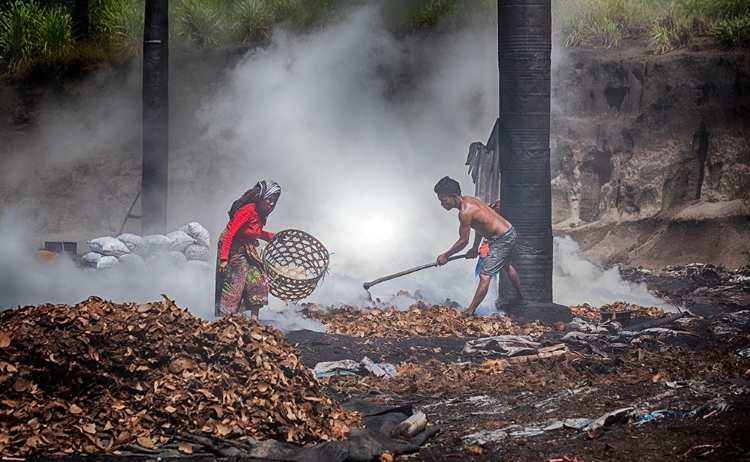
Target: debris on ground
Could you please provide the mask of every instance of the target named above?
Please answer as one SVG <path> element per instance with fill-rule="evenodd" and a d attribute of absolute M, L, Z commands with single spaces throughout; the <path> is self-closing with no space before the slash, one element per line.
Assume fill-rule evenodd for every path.
<path fill-rule="evenodd" d="M 468 448 L 480 448 L 471 454 L 479 460 L 527 460 L 535 458 L 560 459 L 560 454 L 576 453 L 578 460 L 632 460 L 633 452 L 623 441 L 639 445 L 638 455 L 646 452 L 661 459 L 702 453 L 689 449 L 704 441 L 712 454 L 731 459 L 750 451 L 743 438 L 750 425 L 750 407 L 750 311 L 738 311 L 705 318 L 684 312 L 677 314 L 621 302 L 606 306 L 606 310 L 623 310 L 627 305 L 636 315 L 630 327 L 594 316 L 547 329 L 538 336 L 458 338 L 432 336 L 401 337 L 403 326 L 410 321 L 408 311 L 388 316 L 368 314 L 368 310 L 351 310 L 344 321 L 361 331 L 378 332 L 381 337 L 363 340 L 331 333 L 299 342 L 304 357 L 334 348 L 345 350 L 350 354 L 367 354 L 376 361 L 386 358 L 396 364 L 397 374 L 385 381 L 369 375 L 333 376 L 321 379 L 322 384 L 341 401 L 363 397 L 385 404 L 415 404 L 433 422 L 445 430 L 415 457 L 419 460 L 443 460 L 470 455 Z M 557 353 L 544 358 L 539 354 L 541 350 Z M 592 313 L 600 312 L 601 307 L 589 307 Z M 434 307 L 436 312 L 454 308 Z M 390 321 L 391 316 L 403 323 Z M 474 319 L 462 317 L 468 323 Z"/>
<path fill-rule="evenodd" d="M 718 266 L 701 263 L 692 263 L 687 265 L 675 266 L 668 266 L 660 271 L 653 271 L 641 268 L 620 267 L 619 272 L 622 278 L 631 282 L 647 284 L 654 295 L 673 305 L 684 307 L 695 314 L 703 316 L 717 314 L 728 309 L 737 310 L 750 306 L 750 266 L 731 270 Z"/>
<path fill-rule="evenodd" d="M 204 321 L 177 307 L 167 296 L 163 302 L 118 304 L 93 297 L 76 305 L 41 305 L 0 312 L 0 435 L 0 453 L 9 456 L 116 453 L 136 448 L 148 451 L 176 441 L 181 434 L 241 441 L 270 439 L 301 445 L 342 439 L 358 424 L 357 415 L 345 413 L 331 396 L 322 391 L 312 371 L 300 362 L 299 355 L 279 330 L 256 323 L 243 316 L 228 317 L 212 322 Z M 180 446 L 180 451 L 189 452 L 189 446 Z"/>
<path fill-rule="evenodd" d="M 619 302 L 599 307 L 580 305 L 572 322 L 518 324 L 518 319 L 500 315 L 466 317 L 451 304 L 433 307 L 421 300 L 401 308 L 381 302 L 376 308 L 303 306 L 303 313 L 327 325 L 328 333 L 296 330 L 285 335 L 240 316 L 209 323 L 193 318 L 166 299 L 162 303 L 116 305 L 93 298 L 75 307 L 46 305 L 0 313 L 0 451 L 9 456 L 82 454 L 251 456 L 279 460 L 391 460 L 410 452 L 413 460 L 449 460 L 469 457 L 475 460 L 628 460 L 648 454 L 647 460 L 714 458 L 740 461 L 750 453 L 746 437 L 750 423 L 750 311 L 736 310 L 705 316 Z M 319 380 L 312 368 L 326 361 L 335 363 Z M 390 438 L 399 424 L 421 433 L 395 432 L 402 440 Z M 249 424 L 258 414 L 271 419 Z M 628 312 L 628 326 L 619 314 Z"/>
<path fill-rule="evenodd" d="M 302 316 L 314 319 L 325 325 L 328 333 L 371 338 L 393 338 L 413 336 L 448 337 L 481 337 L 503 335 L 520 335 L 538 337 L 553 328 L 537 322 L 520 325 L 514 323 L 510 317 L 495 313 L 487 316 L 474 316 L 468 317 L 454 308 L 445 306 L 431 305 L 419 300 L 406 310 L 400 310 L 392 306 L 371 309 L 348 306 L 326 308 L 308 303 L 301 311 Z"/>
<path fill-rule="evenodd" d="M 313 369 L 317 378 L 329 377 L 335 375 L 356 375 L 365 373 L 371 373 L 377 376 L 386 378 L 396 375 L 396 370 L 393 364 L 383 362 L 376 363 L 366 356 L 359 362 L 349 359 L 334 361 L 325 361 L 317 363 Z"/>
<path fill-rule="evenodd" d="M 642 318 L 660 318 L 666 315 L 662 308 L 652 307 L 646 307 L 635 304 L 631 304 L 624 301 L 617 301 L 610 304 L 605 304 L 599 307 L 589 305 L 588 303 L 570 306 L 573 316 L 589 321 L 599 322 L 603 320 L 602 313 L 616 313 L 629 311 L 631 319 Z"/>

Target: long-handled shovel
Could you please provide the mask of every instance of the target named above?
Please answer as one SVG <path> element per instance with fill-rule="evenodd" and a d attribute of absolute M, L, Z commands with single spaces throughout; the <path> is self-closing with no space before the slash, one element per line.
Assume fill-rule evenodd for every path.
<path fill-rule="evenodd" d="M 432 267 L 437 266 L 437 262 L 426 264 L 409 269 L 403 271 L 379 278 L 369 282 L 365 282 L 363 285 L 364 289 L 367 291 L 369 300 L 372 301 L 371 295 L 369 292 L 369 288 L 376 284 L 402 276 L 421 270 Z M 449 257 L 448 262 L 455 260 L 465 258 L 467 254 L 461 254 Z"/>

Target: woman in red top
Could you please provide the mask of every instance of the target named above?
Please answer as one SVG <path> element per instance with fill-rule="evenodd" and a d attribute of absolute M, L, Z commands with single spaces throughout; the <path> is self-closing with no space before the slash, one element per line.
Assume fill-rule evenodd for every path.
<path fill-rule="evenodd" d="M 257 320 L 260 307 L 268 305 L 268 282 L 261 259 L 256 248 L 259 238 L 269 242 L 273 239 L 274 233 L 263 230 L 269 214 L 273 211 L 281 193 L 281 187 L 272 180 L 262 180 L 244 194 L 241 198 L 234 202 L 229 212 L 230 220 L 219 238 L 219 243 L 217 263 L 215 312 L 216 316 L 241 313 L 250 309 L 252 318 Z"/>

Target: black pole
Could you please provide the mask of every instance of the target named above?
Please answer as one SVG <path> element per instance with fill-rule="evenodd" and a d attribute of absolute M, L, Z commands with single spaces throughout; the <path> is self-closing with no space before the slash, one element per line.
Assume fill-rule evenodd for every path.
<path fill-rule="evenodd" d="M 168 138 L 169 112 L 168 89 L 168 0 L 146 0 L 145 12 L 143 66 L 143 133 L 141 217 L 143 234 L 164 233 L 167 228 L 168 158 Z"/>
<path fill-rule="evenodd" d="M 75 0 L 72 12 L 72 21 L 76 38 L 84 40 L 89 38 L 90 21 L 89 18 L 89 0 Z"/>
<path fill-rule="evenodd" d="M 566 313 L 554 308 L 566 308 L 552 303 L 553 240 L 551 222 L 550 125 L 551 19 L 551 0 L 498 0 L 499 117 L 497 123 L 500 154 L 499 167 L 501 174 L 501 214 L 513 224 L 518 234 L 518 240 L 512 263 L 521 278 L 525 296 L 531 306 L 518 308 L 530 315 L 535 305 L 567 318 Z"/>

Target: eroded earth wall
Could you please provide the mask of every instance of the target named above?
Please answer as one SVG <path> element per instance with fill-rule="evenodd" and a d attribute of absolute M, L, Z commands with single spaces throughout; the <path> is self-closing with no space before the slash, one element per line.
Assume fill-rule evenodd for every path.
<path fill-rule="evenodd" d="M 685 246 L 714 244 L 713 251 L 679 256 L 672 246 L 658 258 L 679 257 L 681 263 L 714 259 L 711 263 L 741 265 L 750 249 L 747 234 L 743 236 L 740 228 L 748 225 L 748 199 L 750 195 L 750 65 L 747 54 L 700 50 L 698 46 L 658 57 L 634 50 L 598 52 L 586 50 L 565 50 L 553 72 L 552 134 L 553 224 L 557 234 L 571 234 L 592 257 L 607 261 L 657 265 L 653 239 L 680 239 Z M 713 229 L 721 223 L 719 234 Z"/>

